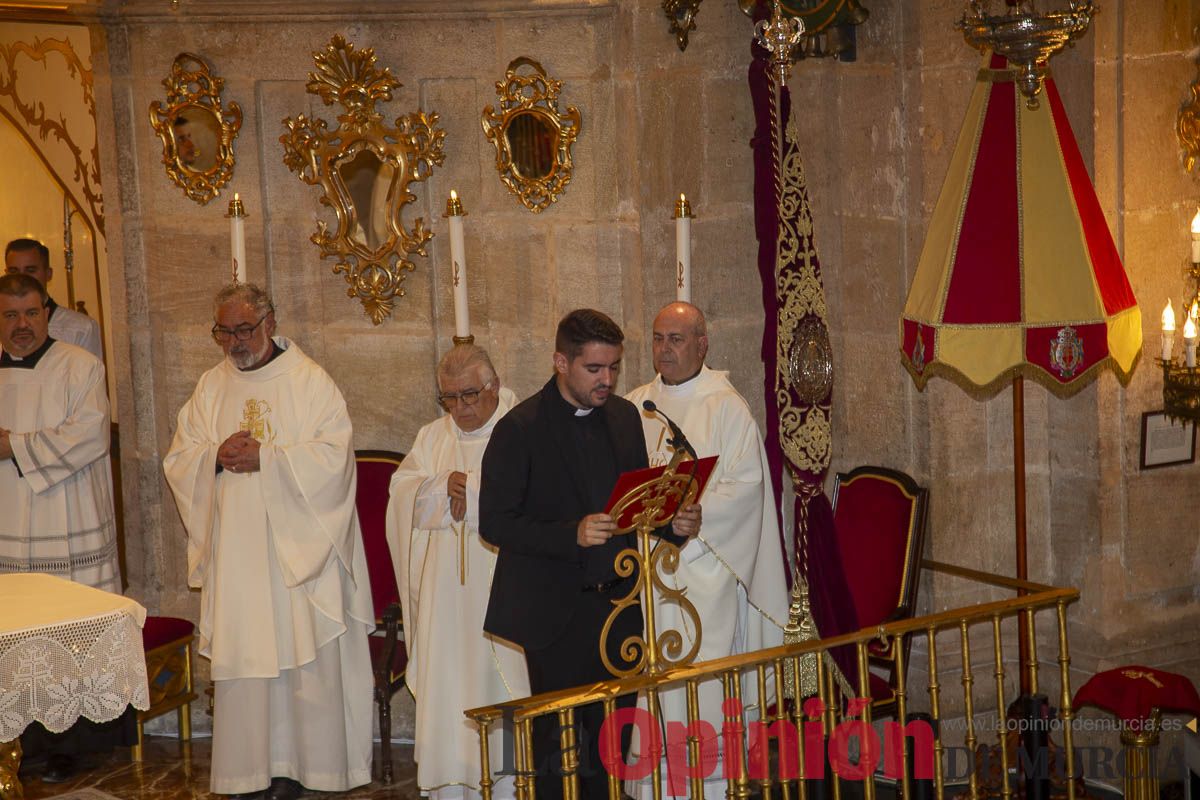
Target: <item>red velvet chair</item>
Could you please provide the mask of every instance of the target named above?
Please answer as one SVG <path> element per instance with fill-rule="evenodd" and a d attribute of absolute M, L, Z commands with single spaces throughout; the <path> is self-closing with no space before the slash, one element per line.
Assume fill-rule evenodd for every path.
<path fill-rule="evenodd" d="M 370 579 L 377 629 L 368 639 L 374 672 L 374 697 L 378 708 L 381 741 L 381 780 L 389 785 L 393 779 L 391 752 L 391 698 L 404 684 L 407 656 L 404 644 L 402 615 L 392 557 L 386 540 L 385 525 L 391 477 L 405 456 L 401 453 L 379 450 L 359 450 L 355 453 L 357 478 L 356 504 Z"/>
<path fill-rule="evenodd" d="M 928 492 L 905 473 L 881 467 L 861 466 L 848 473 L 837 473 L 834 491 L 834 522 L 858 628 L 871 627 L 912 616 L 916 603 L 927 516 Z M 896 659 L 901 646 L 907 663 L 909 636 L 885 644 L 873 643 L 869 649 L 869 682 L 873 716 L 895 715 L 897 688 Z M 856 688 L 857 676 L 847 676 Z"/>
<path fill-rule="evenodd" d="M 137 744 L 132 747 L 132 760 L 141 762 L 143 751 L 143 726 L 145 722 L 172 710 L 177 710 L 179 737 L 183 742 L 191 739 L 190 703 L 198 697 L 193 688 L 191 647 L 194 637 L 195 625 L 187 619 L 151 615 L 146 618 L 142 631 L 150 698 L 150 708 L 137 712 Z"/>

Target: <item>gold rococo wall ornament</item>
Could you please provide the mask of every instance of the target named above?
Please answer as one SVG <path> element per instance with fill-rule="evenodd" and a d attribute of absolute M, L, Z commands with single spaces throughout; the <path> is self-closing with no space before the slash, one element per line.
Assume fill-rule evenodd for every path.
<path fill-rule="evenodd" d="M 230 102 L 223 109 L 221 94 L 225 80 L 213 74 L 208 64 L 200 56 L 181 52 L 173 62 L 169 76 L 161 82 L 167 90 L 166 102 L 154 101 L 150 107 L 150 121 L 163 146 L 162 162 L 169 179 L 183 189 L 188 198 L 203 205 L 213 199 L 232 178 L 235 164 L 233 145 L 242 125 L 242 112 L 237 102 Z"/>
<path fill-rule="evenodd" d="M 324 221 L 317 221 L 317 232 L 310 237 L 322 256 L 337 258 L 333 274 L 344 273 L 349 297 L 357 297 L 376 326 L 392 313 L 395 298 L 403 296 L 405 273 L 415 268 L 411 255 L 426 255 L 425 245 L 433 235 L 420 216 L 408 227 L 402 218 L 405 207 L 417 199 L 410 187 L 429 178 L 434 166 L 443 164 L 445 132 L 437 128 L 438 114 L 416 110 L 387 125 L 375 107 L 378 102 L 391 100 L 393 91 L 402 85 L 387 68 L 377 69 L 373 48 L 357 49 L 338 34 L 324 50 L 313 53 L 318 72 L 310 73 L 306 91 L 319 96 L 327 106 L 339 102 L 344 110 L 337 118 L 340 127 L 330 132 L 326 121 L 301 114 L 283 121 L 288 131 L 281 136 L 285 165 L 306 183 L 322 188 L 321 204 L 333 207 L 338 222 L 333 232 Z"/>
<path fill-rule="evenodd" d="M 1176 132 L 1179 143 L 1183 151 L 1184 167 L 1187 172 L 1192 172 L 1200 158 L 1200 58 L 1197 62 L 1198 71 L 1196 77 L 1188 87 L 1188 100 L 1180 107 L 1177 117 Z"/>
<path fill-rule="evenodd" d="M 572 179 L 573 167 L 571 148 L 581 131 L 581 114 L 575 106 L 568 106 L 564 113 L 559 110 L 558 101 L 563 82 L 549 77 L 539 62 L 520 56 L 508 65 L 504 79 L 495 83 L 499 104 L 496 110 L 490 104 L 484 109 L 481 121 L 484 133 L 496 148 L 496 168 L 503 182 L 525 207 L 536 214 L 555 202 Z M 528 68 L 532 74 L 518 74 L 523 67 Z"/>

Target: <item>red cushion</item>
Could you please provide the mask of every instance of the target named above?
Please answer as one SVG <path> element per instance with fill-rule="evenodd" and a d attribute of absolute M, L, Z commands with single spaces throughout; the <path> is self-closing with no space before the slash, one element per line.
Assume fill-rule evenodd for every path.
<path fill-rule="evenodd" d="M 400 601 L 391 554 L 386 539 L 385 524 L 391 478 L 403 456 L 397 453 L 389 456 L 360 453 L 356 456 L 357 468 L 357 481 L 356 504 L 362 535 L 375 612 L 377 617 L 391 604 Z"/>
<path fill-rule="evenodd" d="M 1090 704 L 1108 710 L 1125 721 L 1148 719 L 1152 709 L 1187 712 L 1200 717 L 1200 696 L 1189 679 L 1181 675 L 1139 665 L 1129 665 L 1105 671 L 1092 676 L 1076 693 L 1073 702 L 1075 706 Z"/>
<path fill-rule="evenodd" d="M 894 613 L 901 601 L 901 592 L 908 541 L 915 511 L 916 499 L 908 496 L 899 484 L 878 476 L 861 475 L 838 487 L 834 521 L 842 559 L 857 618 L 858 628 L 878 625 Z"/>
<path fill-rule="evenodd" d="M 147 616 L 142 630 L 143 644 L 144 650 L 148 651 L 177 640 L 181 638 L 193 635 L 195 627 L 193 623 L 185 619 L 173 617 L 153 616 Z"/>
<path fill-rule="evenodd" d="M 870 672 L 868 682 L 872 701 L 877 702 L 884 701 L 888 701 L 894 698 L 894 690 L 890 683 L 882 677 L 874 672 Z"/>

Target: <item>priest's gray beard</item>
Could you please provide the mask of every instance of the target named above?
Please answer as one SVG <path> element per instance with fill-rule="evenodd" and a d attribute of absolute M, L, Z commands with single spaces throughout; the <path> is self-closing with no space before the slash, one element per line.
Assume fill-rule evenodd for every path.
<path fill-rule="evenodd" d="M 251 350 L 248 346 L 241 343 L 234 346 L 229 352 L 228 357 L 238 370 L 243 371 L 264 362 L 271 352 L 272 342 L 271 337 L 263 337 L 264 341 L 261 347 L 256 351 Z"/>

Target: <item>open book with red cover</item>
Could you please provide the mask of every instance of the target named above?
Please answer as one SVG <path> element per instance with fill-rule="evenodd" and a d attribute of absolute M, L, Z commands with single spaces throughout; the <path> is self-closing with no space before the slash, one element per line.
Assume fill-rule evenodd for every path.
<path fill-rule="evenodd" d="M 611 514 L 615 507 L 626 494 L 640 486 L 662 475 L 668 469 L 665 465 L 624 472 L 619 478 L 611 493 L 604 512 Z M 677 475 L 693 475 L 697 488 L 695 496 L 698 503 L 719 458 L 715 455 L 696 460 L 686 460 L 679 463 L 674 470 Z M 634 518 L 643 508 L 644 503 L 640 501 L 628 505 L 616 520 L 618 528 L 632 527 Z M 667 497 L 663 516 L 673 516 L 678 507 L 680 497 L 672 494 Z"/>

